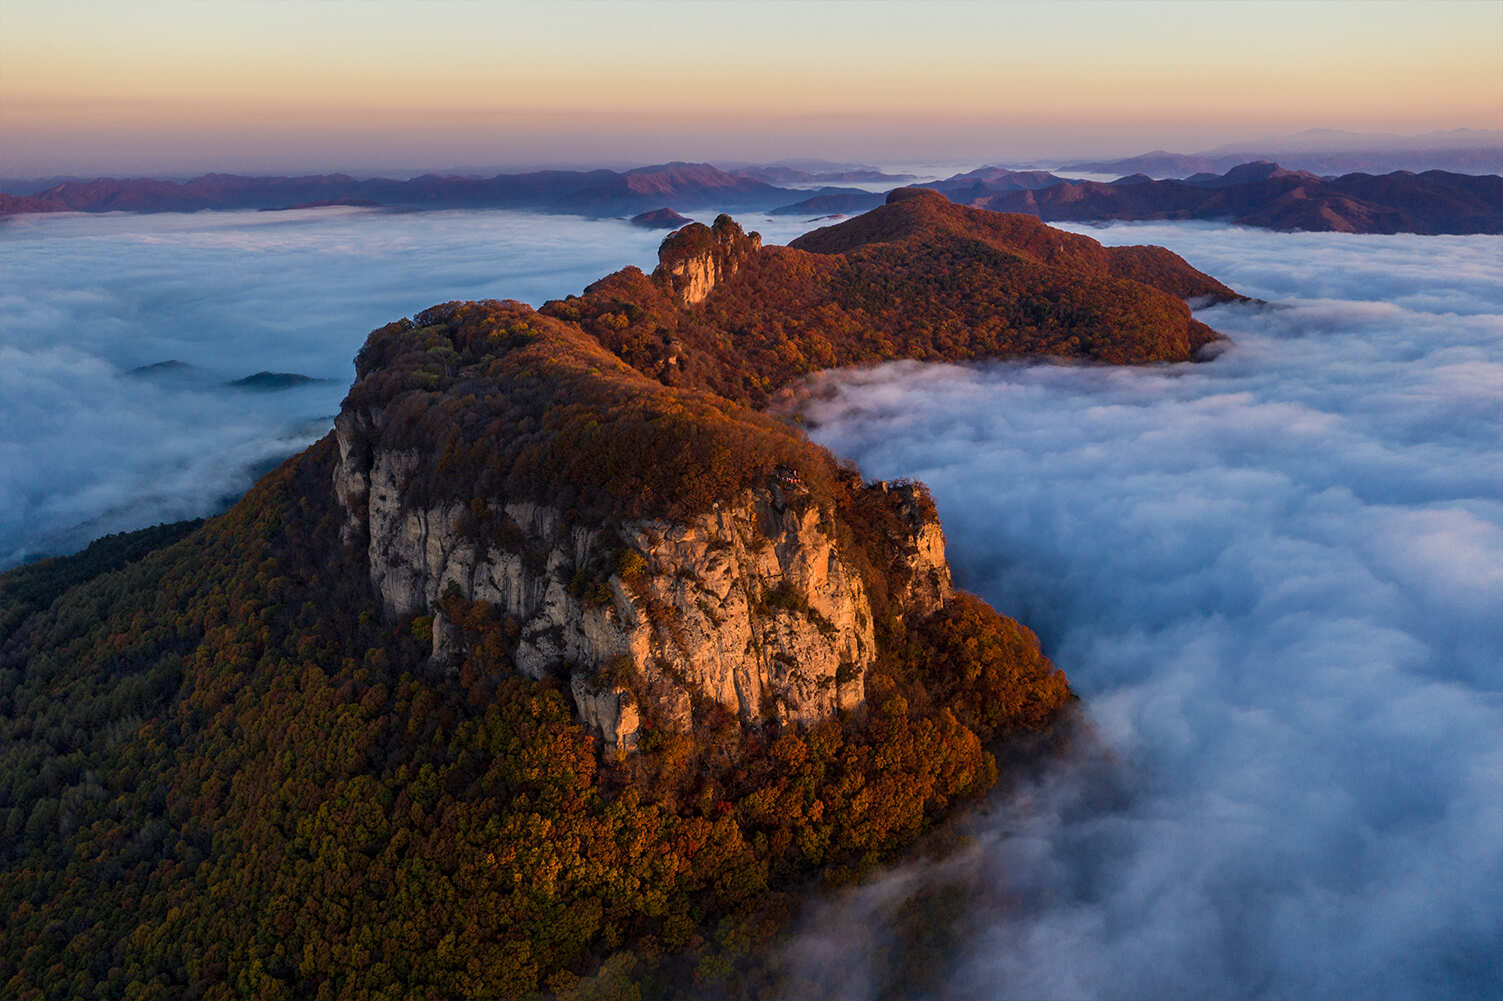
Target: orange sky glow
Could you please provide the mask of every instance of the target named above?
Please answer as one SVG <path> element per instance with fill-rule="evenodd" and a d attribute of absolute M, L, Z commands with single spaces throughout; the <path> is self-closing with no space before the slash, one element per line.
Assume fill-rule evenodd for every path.
<path fill-rule="evenodd" d="M 1141 152 L 1156 147 L 1192 150 L 1317 127 L 1388 133 L 1503 126 L 1503 3 L 782 3 L 355 3 L 145 2 L 113 5 L 21 0 L 0 17 L 0 175 L 78 171 L 261 170 L 748 158 L 812 155 L 893 162 Z"/>

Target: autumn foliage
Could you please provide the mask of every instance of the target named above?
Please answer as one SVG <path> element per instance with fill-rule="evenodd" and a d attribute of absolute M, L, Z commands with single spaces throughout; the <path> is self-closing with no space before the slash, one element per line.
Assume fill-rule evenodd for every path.
<path fill-rule="evenodd" d="M 341 540 L 345 512 L 333 496 L 333 435 L 271 473 L 227 514 L 200 525 L 158 530 L 0 578 L 0 951 L 0 997 L 245 998 L 665 997 L 757 993 L 770 943 L 810 886 L 848 882 L 902 852 L 949 811 L 996 781 L 995 742 L 1048 729 L 1071 696 L 1031 632 L 963 593 L 928 618 L 906 615 L 895 598 L 905 583 L 885 541 L 903 529 L 858 477 L 791 425 L 748 407 L 816 368 L 902 357 L 960 359 L 1035 352 L 1112 361 L 1186 357 L 1210 336 L 1175 297 L 1200 279 L 1152 251 L 1116 252 L 1018 220 L 983 220 L 913 197 L 843 227 L 746 256 L 699 305 L 686 306 L 668 282 L 628 269 L 539 312 L 514 302 L 448 303 L 372 333 L 344 412 L 376 422 L 383 445 L 422 453 L 409 504 L 458 499 L 484 519 L 489 497 L 531 498 L 557 506 L 575 524 L 689 516 L 774 477 L 794 478 L 834 516 L 837 543 L 866 580 L 880 654 L 866 677 L 866 705 L 804 729 L 748 724 L 712 703 L 696 704 L 693 732 L 644 726 L 635 755 L 602 757 L 557 679 L 525 680 L 512 667 L 517 623 L 454 592 L 440 603 L 464 653 L 452 672 L 432 669 L 429 615 L 392 622 L 372 592 L 364 550 Z"/>
<path fill-rule="evenodd" d="M 614 976 L 640 997 L 676 996 L 755 981 L 772 937 L 811 878 L 843 883 L 898 853 L 954 804 L 984 792 L 997 777 L 987 740 L 1046 726 L 1067 692 L 1029 634 L 972 599 L 960 598 L 937 621 L 887 635 L 888 656 L 869 678 L 869 710 L 803 730 L 752 729 L 711 714 L 693 734 L 650 730 L 631 759 L 601 762 L 559 684 L 521 679 L 508 663 L 505 625 L 484 606 L 446 598 L 446 613 L 469 634 L 457 676 L 433 676 L 411 628 L 382 621 L 357 564 L 338 555 L 337 524 L 315 499 L 332 471 L 330 440 L 274 473 L 234 509 L 170 547 L 77 586 L 4 639 L 0 900 L 9 915 L 0 960 L 0 992 L 9 997 L 518 997 L 541 991 L 592 995 Z"/>
<path fill-rule="evenodd" d="M 541 312 L 578 325 L 632 366 L 671 385 L 706 388 L 731 399 L 759 406 L 775 391 L 816 370 L 900 359 L 958 361 L 1027 356 L 1119 363 L 1189 360 L 1217 334 L 1191 316 L 1184 298 L 1233 299 L 1237 294 L 1161 247 L 1105 248 L 1092 239 L 1053 229 L 1028 216 L 1008 215 L 954 205 L 935 192 L 902 188 L 886 205 L 851 220 L 805 235 L 787 247 L 769 247 L 746 257 L 734 276 L 720 282 L 702 304 L 685 305 L 660 272 L 650 276 L 630 267 L 591 285 L 583 295 L 547 303 Z M 715 226 L 735 228 L 724 216 Z"/>

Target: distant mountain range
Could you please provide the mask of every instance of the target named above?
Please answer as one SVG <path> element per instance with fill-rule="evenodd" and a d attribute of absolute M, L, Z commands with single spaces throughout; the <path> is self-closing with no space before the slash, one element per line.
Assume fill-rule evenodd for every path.
<path fill-rule="evenodd" d="M 1306 170 L 1323 175 L 1440 170 L 1474 174 L 1503 172 L 1503 130 L 1460 129 L 1414 136 L 1357 133 L 1326 129 L 1313 129 L 1292 135 L 1239 143 L 1197 153 L 1177 153 L 1159 150 L 1127 158 L 1068 161 L 1058 170 L 1121 175 L 1143 173 L 1157 179 L 1182 178 L 1197 173 L 1219 173 L 1249 161 L 1276 161 L 1289 168 Z"/>
<path fill-rule="evenodd" d="M 1272 162 L 1244 163 L 1223 173 L 1201 172 L 1179 180 L 1154 180 L 1143 171 L 1107 183 L 1071 179 L 1042 171 L 986 167 L 923 185 L 960 204 L 1036 216 L 1046 221 L 1216 220 L 1281 231 L 1450 234 L 1503 232 L 1503 177 L 1430 171 L 1420 174 L 1397 172 L 1384 175 L 1353 174 L 1327 179 L 1307 171 L 1289 171 Z M 881 203 L 883 195 L 855 192 L 816 195 L 771 211 L 775 214 L 808 215 L 863 212 Z"/>
<path fill-rule="evenodd" d="M 708 164 L 672 162 L 630 170 L 547 170 L 488 177 L 428 174 L 409 179 L 359 178 L 344 174 L 274 177 L 210 174 L 184 181 L 142 178 L 63 181 L 38 190 L 22 181 L 14 186 L 26 194 L 0 194 L 0 215 L 62 211 L 95 212 L 119 211 L 152 212 L 246 209 L 284 209 L 343 204 L 415 209 L 454 208 L 503 208 L 575 213 L 596 216 L 630 215 L 658 208 L 670 199 L 676 209 L 768 209 L 810 194 L 807 188 L 782 188 L 763 178 L 776 177 L 781 183 L 806 184 L 830 175 L 899 185 L 906 177 L 866 169 L 820 174 L 783 166 L 750 167 L 734 173 Z M 854 192 L 858 189 L 820 188 L 821 192 Z"/>
<path fill-rule="evenodd" d="M 1002 172 L 982 178 L 975 171 L 928 185 L 956 202 L 997 211 L 1027 213 L 1048 221 L 1218 220 L 1270 230 L 1443 234 L 1503 233 L 1503 177 L 1431 171 L 1417 174 L 1402 171 L 1383 175 L 1355 173 L 1327 179 L 1306 171 L 1291 171 L 1269 161 L 1242 164 L 1222 174 L 1199 173 L 1180 180 L 1153 180 L 1140 172 L 1109 183 L 1060 179 L 1044 185 L 1037 172 Z"/>
<path fill-rule="evenodd" d="M 878 183 L 899 184 L 916 179 L 910 174 L 892 174 L 873 167 L 846 167 L 838 165 L 812 164 L 797 166 L 786 164 L 763 164 L 733 168 L 733 173 L 772 184 L 779 185 Z"/>
<path fill-rule="evenodd" d="M 760 178 L 828 177 L 794 167 L 746 168 L 734 173 L 708 164 L 676 162 L 630 170 L 554 170 L 483 177 L 425 175 L 407 180 L 359 179 L 341 174 L 294 177 L 251 177 L 216 173 L 182 182 L 151 179 L 105 179 L 63 182 L 29 195 L 0 195 L 0 215 L 43 212 L 174 211 L 295 208 L 330 205 L 360 205 L 397 209 L 506 208 L 596 216 L 672 220 L 672 210 L 730 209 L 814 217 L 862 212 L 884 203 L 885 193 L 846 187 L 788 188 Z M 1503 177 L 1434 171 L 1325 176 L 1264 161 L 1242 163 L 1220 172 L 1202 169 L 1178 180 L 1153 180 L 1171 158 L 1176 172 L 1217 161 L 1164 153 L 1117 162 L 1132 169 L 1111 183 L 1071 179 L 1045 171 L 984 167 L 925 185 L 960 204 L 1037 216 L 1048 221 L 1170 220 L 1221 220 L 1276 230 L 1446 234 L 1503 233 Z"/>
<path fill-rule="evenodd" d="M 1482 129 L 1464 128 L 1431 131 L 1419 134 L 1365 133 L 1329 128 L 1311 128 L 1296 133 L 1228 143 L 1207 152 L 1226 153 L 1249 149 L 1271 149 L 1289 153 L 1332 153 L 1348 151 L 1431 152 L 1488 147 L 1503 151 L 1503 128 Z"/>

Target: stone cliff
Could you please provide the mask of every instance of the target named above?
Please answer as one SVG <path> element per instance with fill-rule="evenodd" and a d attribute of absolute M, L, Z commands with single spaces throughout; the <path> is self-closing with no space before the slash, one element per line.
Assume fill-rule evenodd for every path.
<path fill-rule="evenodd" d="M 857 220 L 808 235 L 794 248 L 765 248 L 727 216 L 686 226 L 665 238 L 652 276 L 628 268 L 539 311 L 515 302 L 450 303 L 374 332 L 357 360 L 357 379 L 335 425 L 339 459 L 333 476 L 345 543 L 361 555 L 385 615 L 397 620 L 431 617 L 431 667 L 441 672 L 464 661 L 466 637 L 443 609 L 450 597 L 480 604 L 503 624 L 511 667 L 533 679 L 556 678 L 571 692 L 578 716 L 617 752 L 632 748 L 644 726 L 689 731 L 703 712 L 804 726 L 864 704 L 869 670 L 902 644 L 903 625 L 941 613 L 953 592 L 938 517 L 922 485 L 865 483 L 794 427 L 751 407 L 815 368 L 907 355 L 961 359 L 1019 352 L 1079 354 L 1104 360 L 1184 360 L 1217 335 L 1194 321 L 1180 296 L 1213 282 L 1164 250 L 1113 250 L 1029 220 L 958 208 L 931 192 L 912 190 Z"/>
<path fill-rule="evenodd" d="M 672 291 L 685 305 L 701 303 L 716 285 L 736 274 L 747 259 L 761 249 L 761 236 L 757 233 L 746 234 L 729 216 L 721 214 L 710 228 L 693 222 L 663 240 L 659 254 L 660 262 L 652 277 Z"/>
<path fill-rule="evenodd" d="M 391 616 L 433 615 L 433 664 L 440 669 L 454 662 L 458 638 L 437 606 L 447 592 L 487 603 L 518 625 L 514 666 L 529 677 L 566 677 L 582 719 L 619 751 L 632 747 L 644 716 L 677 730 L 692 727 L 696 702 L 711 701 L 751 723 L 768 718 L 805 725 L 864 701 L 864 674 L 877 655 L 873 607 L 858 559 L 837 538 L 838 511 L 785 471 L 708 512 L 680 520 L 630 519 L 608 525 L 571 524 L 557 507 L 499 496 L 477 504 L 448 501 L 412 504 L 412 478 L 423 462 L 417 450 L 391 450 L 382 445 L 382 415 L 345 413 L 335 423 L 339 454 L 334 490 L 345 511 L 344 537 L 366 547 L 371 584 Z M 952 594 L 943 536 L 927 494 L 919 484 L 861 486 L 890 511 L 899 530 L 886 540 L 897 586 L 895 614 L 928 615 Z"/>

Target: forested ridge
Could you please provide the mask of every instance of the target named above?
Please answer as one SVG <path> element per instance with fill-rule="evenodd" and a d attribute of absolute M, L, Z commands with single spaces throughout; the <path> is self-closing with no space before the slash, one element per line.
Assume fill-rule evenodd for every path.
<path fill-rule="evenodd" d="M 688 226 L 665 243 L 665 264 L 703 252 L 716 237 L 735 273 L 714 285 L 702 303 L 686 304 L 659 272 L 651 276 L 631 267 L 601 279 L 580 295 L 544 304 L 541 312 L 579 325 L 629 364 L 672 385 L 699 386 L 755 407 L 799 377 L 827 368 L 903 359 L 956 361 L 1025 356 L 1127 364 L 1190 360 L 1219 335 L 1192 317 L 1184 299 L 1227 301 L 1241 296 L 1161 247 L 1103 247 L 1094 239 L 1053 229 L 1033 218 L 954 205 L 937 193 L 911 188 L 894 191 L 887 204 L 856 218 L 806 234 L 786 247 L 746 250 L 738 227 L 723 215 L 713 228 Z"/>
<path fill-rule="evenodd" d="M 750 724 L 711 703 L 696 704 L 692 731 L 647 726 L 634 754 L 601 754 L 558 678 L 524 679 L 512 665 L 516 624 L 487 604 L 447 592 L 438 609 L 462 636 L 454 671 L 432 670 L 432 617 L 384 615 L 332 488 L 338 450 L 332 434 L 269 474 L 228 513 L 198 525 L 168 526 L 0 579 L 0 906 L 7 915 L 0 957 L 0 996 L 22 998 L 779 997 L 772 944 L 810 887 L 843 885 L 902 853 L 922 832 L 997 781 L 996 743 L 1046 731 L 1069 701 L 1069 689 L 1030 631 L 963 593 L 926 618 L 904 617 L 883 596 L 894 581 L 876 540 L 893 529 L 854 473 L 789 425 L 748 408 L 804 370 L 872 358 L 849 325 L 894 297 L 910 305 L 876 356 L 919 355 L 926 333 L 961 332 L 963 315 L 1004 309 L 985 275 L 1017 274 L 1043 250 L 1004 250 L 995 235 L 970 241 L 962 277 L 953 251 L 919 254 L 904 264 L 902 240 L 825 254 L 770 248 L 726 265 L 703 304 L 683 305 L 666 276 L 623 275 L 539 314 L 518 303 L 448 304 L 371 334 L 348 406 L 373 407 L 414 442 L 441 443 L 422 491 L 472 500 L 507 492 L 554 500 L 576 524 L 692 514 L 762 481 L 791 478 L 835 512 L 873 596 L 879 656 L 867 673 L 864 706 L 807 727 Z M 1109 345 L 1168 324 L 1170 340 L 1199 334 L 1168 294 L 1079 266 L 1084 290 L 1059 315 L 1095 317 L 1091 343 Z M 685 364 L 639 366 L 632 340 L 605 336 L 607 295 L 627 282 L 643 293 L 618 329 L 677 347 Z M 1002 341 L 934 341 L 921 356 L 975 358 Z M 859 275 L 894 276 L 888 292 L 863 292 Z M 802 271 L 831 278 L 822 291 L 792 281 Z M 916 291 L 934 286 L 935 315 L 925 317 Z M 802 354 L 763 369 L 789 343 Z M 729 220 L 711 235 L 733 246 Z M 665 338 L 647 319 L 672 320 Z M 1130 291 L 1127 304 L 1096 299 Z"/>

